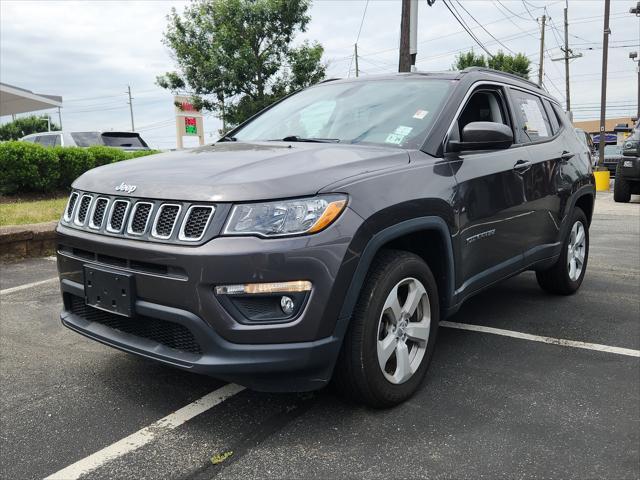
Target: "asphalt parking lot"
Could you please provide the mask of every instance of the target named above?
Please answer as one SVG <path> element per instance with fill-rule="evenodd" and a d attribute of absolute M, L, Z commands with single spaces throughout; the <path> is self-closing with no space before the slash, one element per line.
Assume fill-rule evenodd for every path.
<path fill-rule="evenodd" d="M 615 204 L 607 192 L 599 195 L 591 231 L 591 250 L 586 278 L 579 293 L 569 298 L 551 297 L 538 288 L 533 273 L 526 272 L 473 298 L 440 331 L 434 360 L 421 390 L 410 401 L 394 409 L 378 411 L 348 404 L 329 389 L 306 395 L 275 395 L 236 389 L 216 380 L 171 369 L 95 343 L 60 326 L 60 304 L 54 259 L 35 259 L 2 265 L 0 339 L 0 476 L 9 479 L 42 478 L 57 472 L 57 478 L 173 478 L 203 479 L 218 478 L 577 478 L 637 479 L 640 475 L 640 281 L 640 197 L 634 196 L 631 204 Z M 224 462 L 214 465 L 210 458 L 233 451 Z M 579 342 L 618 347 L 604 352 Z M 513 337 L 511 332 L 535 335 L 529 339 Z M 557 339 L 578 342 L 571 345 L 555 344 Z"/>

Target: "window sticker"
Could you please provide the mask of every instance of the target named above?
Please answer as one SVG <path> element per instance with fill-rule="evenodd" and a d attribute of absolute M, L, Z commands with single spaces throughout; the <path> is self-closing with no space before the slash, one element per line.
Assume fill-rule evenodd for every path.
<path fill-rule="evenodd" d="M 397 135 L 407 136 L 413 129 L 412 127 L 404 126 L 400 125 L 402 126 L 398 126 L 395 130 L 394 133 L 399 134 Z"/>
<path fill-rule="evenodd" d="M 397 144 L 401 144 L 409 133 L 414 129 L 411 127 L 401 125 L 396 128 L 393 133 L 390 133 L 387 137 L 385 141 L 387 143 Z"/>
<path fill-rule="evenodd" d="M 413 116 L 413 118 L 422 120 L 423 119 L 426 117 L 429 112 L 426 110 L 422 110 L 420 109 L 416 111 L 416 112 Z"/>
<path fill-rule="evenodd" d="M 390 133 L 385 140 L 386 143 L 396 144 L 400 145 L 406 136 L 404 135 L 401 135 L 394 133 Z"/>

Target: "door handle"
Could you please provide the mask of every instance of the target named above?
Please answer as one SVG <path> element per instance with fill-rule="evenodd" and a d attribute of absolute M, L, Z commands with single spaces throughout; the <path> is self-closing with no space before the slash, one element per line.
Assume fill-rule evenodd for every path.
<path fill-rule="evenodd" d="M 576 155 L 572 153 L 567 151 L 563 151 L 561 155 L 560 154 L 560 159 L 563 161 L 567 161 L 574 157 Z"/>
<path fill-rule="evenodd" d="M 522 160 L 518 160 L 514 166 L 513 169 L 517 171 L 515 172 L 522 173 L 523 173 L 531 167 L 531 162 L 529 161 Z"/>

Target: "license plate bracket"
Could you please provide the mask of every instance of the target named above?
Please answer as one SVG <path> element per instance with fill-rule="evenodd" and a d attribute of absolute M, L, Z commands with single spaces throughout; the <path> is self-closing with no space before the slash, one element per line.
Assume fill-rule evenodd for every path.
<path fill-rule="evenodd" d="M 135 283 L 133 274 L 115 270 L 100 268 L 88 265 L 83 265 L 84 279 L 85 303 L 90 306 L 119 315 L 127 317 L 132 317 L 135 313 Z"/>

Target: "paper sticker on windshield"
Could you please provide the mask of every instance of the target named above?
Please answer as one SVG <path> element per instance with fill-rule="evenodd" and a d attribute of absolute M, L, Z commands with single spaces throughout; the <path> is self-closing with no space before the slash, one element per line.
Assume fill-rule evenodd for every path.
<path fill-rule="evenodd" d="M 429 112 L 425 110 L 419 110 L 421 109 L 417 110 L 413 117 L 413 118 L 418 119 L 424 119 L 427 115 Z"/>
<path fill-rule="evenodd" d="M 401 144 L 404 139 L 407 136 L 403 135 L 401 135 L 394 133 L 390 133 L 387 137 L 385 141 L 386 143 L 397 144 Z"/>
<path fill-rule="evenodd" d="M 406 136 L 414 129 L 412 127 L 404 126 L 400 125 L 402 126 L 398 126 L 395 130 L 394 133 L 399 135 Z"/>

